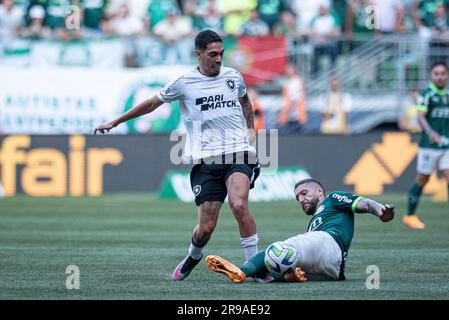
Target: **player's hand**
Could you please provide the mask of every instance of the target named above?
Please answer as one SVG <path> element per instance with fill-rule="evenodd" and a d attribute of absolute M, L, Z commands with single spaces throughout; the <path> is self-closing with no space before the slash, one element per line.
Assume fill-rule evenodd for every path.
<path fill-rule="evenodd" d="M 393 219 L 394 217 L 395 211 L 394 213 L 395 206 L 390 204 L 386 204 L 382 209 L 380 216 L 379 214 L 379 219 L 384 222 L 387 222 Z"/>
<path fill-rule="evenodd" d="M 284 280 L 287 282 L 306 282 L 309 280 L 305 277 L 305 273 L 300 267 L 296 267 L 294 271 L 288 274 L 285 274 L 284 276 Z"/>
<path fill-rule="evenodd" d="M 439 134 L 433 131 L 429 133 L 429 138 L 431 142 L 431 143 L 435 144 L 439 144 L 441 138 Z"/>
<path fill-rule="evenodd" d="M 95 136 L 97 132 L 97 131 L 103 134 L 106 132 L 104 131 L 108 132 L 113 128 L 116 126 L 113 122 L 110 123 L 101 125 L 95 128 L 94 133 Z"/>

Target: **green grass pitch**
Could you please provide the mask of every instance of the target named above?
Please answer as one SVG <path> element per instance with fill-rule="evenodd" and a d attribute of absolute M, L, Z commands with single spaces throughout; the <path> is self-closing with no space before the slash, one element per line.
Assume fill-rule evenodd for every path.
<path fill-rule="evenodd" d="M 405 195 L 386 195 L 375 200 L 397 204 L 395 221 L 384 224 L 371 215 L 361 214 L 356 216 L 356 228 L 346 267 L 347 280 L 342 282 L 322 282 L 259 284 L 249 281 L 242 284 L 233 284 L 225 276 L 208 271 L 203 260 L 186 280 L 177 283 L 171 280 L 172 270 L 186 254 L 193 228 L 196 222 L 196 207 L 192 204 L 157 200 L 148 195 L 133 195 L 122 194 L 91 198 L 33 198 L 22 196 L 0 199 L 0 299 L 156 299 L 160 300 L 221 299 L 271 299 L 275 300 L 334 299 L 449 299 L 449 209 L 447 203 L 432 203 L 429 198 L 423 197 L 420 207 L 421 216 L 428 227 L 423 231 L 407 230 L 400 221 L 405 208 Z M 305 231 L 309 220 L 294 201 L 286 202 L 250 203 L 250 209 L 256 221 L 260 240 L 259 248 L 263 249 L 270 243 Z M 216 230 L 204 253 L 220 255 L 238 264 L 243 263 L 243 252 L 240 245 L 238 227 L 227 205 L 225 203 Z M 66 268 L 70 264 L 80 268 L 80 290 L 66 289 Z M 380 271 L 380 289 L 367 290 L 365 283 L 367 278 L 366 267 L 377 264 Z"/>

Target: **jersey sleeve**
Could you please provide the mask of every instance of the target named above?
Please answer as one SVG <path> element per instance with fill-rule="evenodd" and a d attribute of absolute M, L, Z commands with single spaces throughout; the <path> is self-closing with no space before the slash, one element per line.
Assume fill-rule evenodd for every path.
<path fill-rule="evenodd" d="M 424 90 L 418 94 L 416 98 L 416 109 L 427 113 L 428 111 L 429 96 L 428 95 L 427 90 Z"/>
<path fill-rule="evenodd" d="M 171 102 L 176 100 L 180 100 L 183 96 L 182 87 L 182 77 L 168 83 L 157 93 L 157 97 L 164 103 Z"/>
<path fill-rule="evenodd" d="M 357 204 L 360 200 L 362 197 L 359 196 L 351 193 L 343 192 L 336 191 L 329 194 L 329 199 L 330 197 L 332 205 L 335 209 L 348 213 L 356 213 L 356 208 Z"/>
<path fill-rule="evenodd" d="M 238 97 L 241 98 L 247 93 L 247 90 L 245 82 L 242 75 L 238 72 L 237 73 L 239 82 L 238 93 Z"/>

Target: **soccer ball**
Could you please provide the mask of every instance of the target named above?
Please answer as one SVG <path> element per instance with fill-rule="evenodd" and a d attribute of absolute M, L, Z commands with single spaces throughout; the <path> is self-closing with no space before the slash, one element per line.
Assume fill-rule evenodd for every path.
<path fill-rule="evenodd" d="M 275 276 L 282 276 L 293 271 L 296 266 L 299 259 L 298 251 L 293 247 L 291 245 L 287 244 L 282 241 L 278 241 L 268 246 L 265 252 L 264 262 L 266 267 L 271 274 Z"/>

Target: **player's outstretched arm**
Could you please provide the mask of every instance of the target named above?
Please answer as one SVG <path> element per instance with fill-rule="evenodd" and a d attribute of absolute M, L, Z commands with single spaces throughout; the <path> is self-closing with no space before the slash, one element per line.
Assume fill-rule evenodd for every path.
<path fill-rule="evenodd" d="M 110 131 L 113 128 L 117 126 L 122 123 L 134 118 L 150 113 L 164 103 L 156 96 L 153 97 L 142 102 L 131 109 L 127 112 L 122 115 L 118 118 L 106 124 L 103 124 L 95 128 L 94 133 L 96 136 L 97 131 L 103 134 Z"/>
<path fill-rule="evenodd" d="M 384 205 L 376 201 L 361 197 L 356 206 L 357 212 L 364 213 L 370 213 L 378 217 L 381 221 L 386 222 L 391 221 L 394 217 L 394 210 L 395 206 L 390 204 L 386 204 Z"/>

